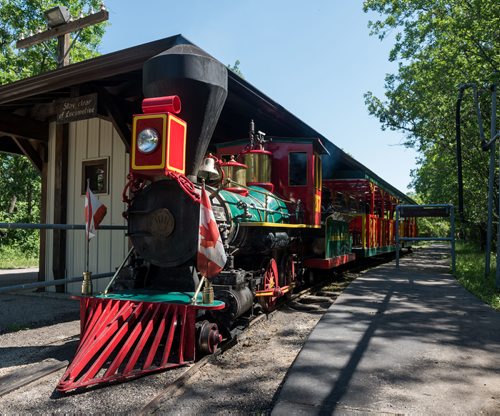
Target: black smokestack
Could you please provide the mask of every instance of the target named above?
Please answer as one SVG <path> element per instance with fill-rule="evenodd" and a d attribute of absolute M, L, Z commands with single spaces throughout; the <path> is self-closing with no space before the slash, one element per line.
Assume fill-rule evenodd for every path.
<path fill-rule="evenodd" d="M 191 180 L 195 180 L 199 168 L 209 144 L 227 95 L 227 70 L 224 65 L 194 45 L 176 45 L 170 49 L 146 61 L 143 68 L 143 91 L 146 98 L 171 95 L 178 95 L 182 102 L 182 109 L 179 116 L 188 123 L 186 155 L 186 174 Z"/>

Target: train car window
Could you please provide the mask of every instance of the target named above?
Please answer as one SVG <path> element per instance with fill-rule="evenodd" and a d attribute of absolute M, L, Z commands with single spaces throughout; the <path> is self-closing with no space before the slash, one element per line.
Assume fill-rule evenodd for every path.
<path fill-rule="evenodd" d="M 302 186 L 307 185 L 307 153 L 303 152 L 290 152 L 289 155 L 289 186 Z"/>
<path fill-rule="evenodd" d="M 90 188 L 94 193 L 99 194 L 108 194 L 108 157 L 103 159 L 89 160 L 82 162 L 82 172 L 81 195 L 86 194 L 87 180 L 88 178 L 90 181 Z"/>

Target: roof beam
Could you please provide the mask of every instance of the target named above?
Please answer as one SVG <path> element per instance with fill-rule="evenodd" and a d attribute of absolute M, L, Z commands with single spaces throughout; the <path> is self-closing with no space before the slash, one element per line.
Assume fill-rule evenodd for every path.
<path fill-rule="evenodd" d="M 11 136 L 4 136 L 0 138 L 0 153 L 5 153 L 14 154 L 18 155 L 23 153 Z"/>
<path fill-rule="evenodd" d="M 20 138 L 37 140 L 47 142 L 49 134 L 49 127 L 48 123 L 4 112 L 0 112 L 0 134 L 3 134 Z"/>
<path fill-rule="evenodd" d="M 107 112 L 111 118 L 111 122 L 125 145 L 127 151 L 130 151 L 131 131 L 127 123 L 125 115 L 130 113 L 126 109 L 125 102 L 113 96 L 104 88 L 98 88 L 99 99 Z"/>
<path fill-rule="evenodd" d="M 14 141 L 24 154 L 40 172 L 42 172 L 43 166 L 43 161 L 38 151 L 34 148 L 30 142 L 26 140 L 13 137 Z"/>

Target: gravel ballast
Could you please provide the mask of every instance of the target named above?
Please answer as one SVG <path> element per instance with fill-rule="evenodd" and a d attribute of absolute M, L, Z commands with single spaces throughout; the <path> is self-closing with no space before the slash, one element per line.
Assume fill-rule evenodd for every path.
<path fill-rule="evenodd" d="M 317 311 L 299 311 L 284 307 L 251 327 L 235 346 L 213 360 L 196 373 L 187 383 L 171 397 L 161 402 L 157 414 L 169 413 L 184 415 L 215 413 L 222 414 L 243 414 L 265 412 L 271 409 L 272 400 L 286 373 L 310 332 L 321 316 Z M 187 369 L 181 368 L 129 382 L 87 391 L 79 394 L 62 395 L 53 390 L 65 370 L 60 370 L 24 387 L 0 397 L 0 414 L 114 414 L 118 413 L 136 414 Z M 78 338 L 73 336 L 79 332 L 79 321 L 72 321 L 45 327 L 0 335 L 0 349 L 2 356 L 0 367 L 0 377 L 47 359 L 71 360 L 77 345 Z"/>

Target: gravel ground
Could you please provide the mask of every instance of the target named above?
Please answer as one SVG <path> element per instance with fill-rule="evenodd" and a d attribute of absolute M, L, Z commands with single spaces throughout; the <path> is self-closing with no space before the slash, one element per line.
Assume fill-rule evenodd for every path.
<path fill-rule="evenodd" d="M 321 317 L 320 313 L 293 310 L 285 307 L 249 329 L 244 338 L 234 347 L 216 358 L 214 362 L 206 365 L 175 395 L 162 403 L 156 414 L 194 415 L 217 414 L 265 414 L 271 410 L 273 398 L 287 371 L 313 328 Z"/>
<path fill-rule="evenodd" d="M 234 347 L 217 357 L 213 363 L 206 364 L 187 384 L 172 397 L 162 402 L 158 414 L 168 413 L 186 415 L 214 413 L 221 414 L 236 414 L 260 413 L 271 409 L 272 399 L 287 371 L 310 332 L 322 315 L 316 311 L 300 311 L 284 308 L 251 327 Z M 63 396 L 53 390 L 65 370 L 56 372 L 0 398 L 0 414 L 135 414 L 148 403 L 186 369 L 180 368 L 129 382 L 72 395 Z M 0 377 L 48 358 L 62 360 L 71 358 L 77 345 L 78 320 L 35 329 L 0 335 L 0 349 L 2 359 L 0 363 Z"/>
<path fill-rule="evenodd" d="M 213 359 L 196 373 L 188 382 L 169 397 L 160 402 L 156 414 L 200 415 L 209 413 L 222 414 L 245 414 L 266 413 L 271 410 L 273 399 L 287 371 L 310 333 L 330 303 L 323 297 L 318 298 L 310 297 L 306 304 L 292 302 L 296 309 L 283 307 L 253 325 L 239 338 L 239 342 L 229 350 Z M 8 330 L 17 332 L 0 333 L 0 386 L 3 377 L 46 360 L 71 361 L 78 344 L 79 327 L 78 314 L 78 301 L 58 298 L 37 298 L 8 294 L 0 297 L 0 323 L 9 324 Z M 94 389 L 79 394 L 61 395 L 54 389 L 65 370 L 61 369 L 33 383 L 0 397 L 0 415 L 53 414 L 136 414 L 184 372 L 187 368 L 179 368 L 125 383 Z M 340 292 L 347 283 L 338 282 L 324 288 L 326 296 Z M 3 306 L 14 305 L 9 311 Z"/>

